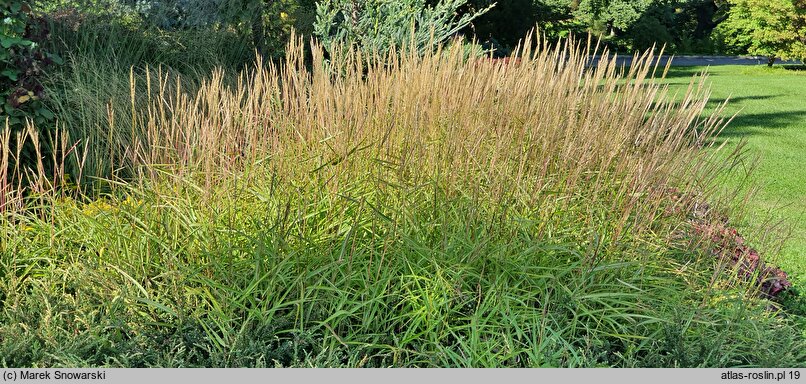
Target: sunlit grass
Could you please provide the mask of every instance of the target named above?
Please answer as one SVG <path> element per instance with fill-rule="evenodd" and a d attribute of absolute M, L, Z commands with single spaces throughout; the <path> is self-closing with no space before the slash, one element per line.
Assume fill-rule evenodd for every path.
<path fill-rule="evenodd" d="M 9 366 L 396 366 L 475 367 L 566 366 L 801 366 L 805 360 L 802 334 L 768 302 L 755 297 L 755 287 L 732 278 L 691 231 L 692 207 L 711 200 L 714 212 L 729 213 L 739 204 L 718 194 L 719 177 L 740 153 L 719 151 L 710 139 L 724 127 L 717 113 L 702 118 L 709 91 L 693 80 L 682 104 L 672 101 L 663 85 L 649 77 L 651 57 L 623 73 L 611 61 L 587 70 L 585 44 L 522 50 L 523 60 L 506 64 L 466 58 L 461 46 L 447 47 L 424 57 L 400 53 L 394 61 L 354 52 L 324 60 L 320 47 L 313 45 L 312 70 L 306 68 L 301 42 L 294 40 L 284 65 L 259 63 L 235 80 L 221 69 L 190 90 L 167 69 L 145 66 L 114 74 L 117 86 L 107 108 L 66 112 L 62 150 L 33 169 L 3 166 L 3 180 L 28 180 L 28 184 L 5 185 L 0 253 L 2 303 L 0 361 Z M 82 172 L 74 184 L 58 171 L 64 165 Z M 670 198 L 670 187 L 689 192 L 696 200 Z M 14 160 L 9 133 L 3 139 L 4 157 Z M 98 101 L 92 93 L 82 93 L 86 106 Z M 38 142 L 32 129 L 24 140 Z"/>

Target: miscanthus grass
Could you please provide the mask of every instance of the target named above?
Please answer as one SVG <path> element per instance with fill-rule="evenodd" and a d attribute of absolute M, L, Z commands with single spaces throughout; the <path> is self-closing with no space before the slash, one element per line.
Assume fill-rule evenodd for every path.
<path fill-rule="evenodd" d="M 715 113 L 702 118 L 709 91 L 695 78 L 679 103 L 653 77 L 652 54 L 643 55 L 626 71 L 609 60 L 587 68 L 590 45 L 568 42 L 520 49 L 519 60 L 504 62 L 466 57 L 461 46 L 444 47 L 423 56 L 394 51 L 382 57 L 344 49 L 325 60 L 322 48 L 313 43 L 309 69 L 300 40 L 293 40 L 284 64 L 259 63 L 232 82 L 219 70 L 191 91 L 161 67 L 131 68 L 126 98 L 112 99 L 101 120 L 67 119 L 57 152 L 31 167 L 16 166 L 13 140 L 39 142 L 35 130 L 3 136 L 3 190 L 0 256 L 0 363 L 11 366 L 428 366 L 438 367 L 605 366 L 804 366 L 804 341 L 799 331 L 769 302 L 755 298 L 755 287 L 732 278 L 691 231 L 690 218 L 703 212 L 694 205 L 720 195 L 715 177 L 730 170 L 741 154 L 704 150 L 726 123 Z M 697 197 L 689 200 L 669 198 L 672 187 Z M 730 212 L 730 201 L 712 201 L 712 211 Z"/>

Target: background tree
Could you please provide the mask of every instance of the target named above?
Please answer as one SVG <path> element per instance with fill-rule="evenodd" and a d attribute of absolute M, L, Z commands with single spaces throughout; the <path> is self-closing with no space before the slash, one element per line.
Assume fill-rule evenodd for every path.
<path fill-rule="evenodd" d="M 556 38 L 569 29 L 581 26 L 574 24 L 572 11 L 576 5 L 576 0 L 511 0 L 507 1 L 500 1 L 490 10 L 473 21 L 464 32 L 475 37 L 482 42 L 486 42 L 491 45 L 500 45 L 499 49 L 508 52 L 506 48 L 515 46 L 531 30 L 537 27 L 551 38 Z M 470 0 L 463 11 L 471 12 L 486 8 L 493 4 L 495 0 Z"/>
<path fill-rule="evenodd" d="M 464 32 L 473 35 L 480 41 L 490 41 L 492 45 L 502 45 L 504 54 L 522 38 L 528 31 L 536 26 L 551 40 L 571 34 L 591 33 L 597 36 L 603 36 L 605 43 L 612 48 L 624 51 L 641 50 L 656 46 L 666 45 L 668 51 L 691 53 L 718 53 L 722 44 L 711 39 L 713 29 L 726 18 L 728 5 L 726 0 L 512 0 L 498 3 L 493 9 L 476 19 Z M 469 12 L 490 4 L 493 0 L 471 0 L 463 10 Z"/>
<path fill-rule="evenodd" d="M 604 34 L 612 38 L 621 34 L 633 25 L 650 6 L 654 2 L 651 0 L 581 0 L 578 7 L 574 13 L 576 18 L 586 23 L 592 31 L 600 34 Z"/>
<path fill-rule="evenodd" d="M 314 0 L 118 0 L 104 0 L 102 1 L 120 4 L 139 15 L 146 27 L 155 27 L 166 31 L 189 30 L 224 30 L 235 31 L 250 40 L 254 49 L 264 56 L 268 55 L 274 57 L 281 55 L 292 27 L 310 33 L 314 6 Z M 97 0 L 69 0 L 82 10 L 88 10 Z M 308 25 L 300 24 L 299 20 L 306 21 Z"/>
<path fill-rule="evenodd" d="M 698 39 L 708 37 L 713 30 L 722 22 L 727 19 L 729 6 L 727 0 L 690 0 L 683 1 L 684 5 L 682 9 L 681 14 L 688 19 L 695 19 L 696 23 L 693 29 L 693 37 Z M 686 25 L 688 26 L 690 31 L 690 25 Z"/>
<path fill-rule="evenodd" d="M 727 3 L 723 0 L 654 0 L 642 13 L 638 20 L 632 23 L 622 36 L 622 42 L 627 44 L 632 49 L 642 50 L 655 46 L 666 45 L 666 49 L 678 53 L 704 53 L 708 54 L 717 53 L 722 49 L 722 43 L 711 38 L 713 29 L 727 18 Z"/>
<path fill-rule="evenodd" d="M 467 26 L 476 18 L 490 9 L 492 5 L 470 13 L 459 14 L 459 9 L 467 4 L 468 0 L 442 0 L 431 6 L 424 0 L 403 0 L 399 1 L 381 0 L 325 0 L 317 3 L 317 16 L 314 26 L 314 34 L 319 37 L 326 47 L 334 43 L 354 44 L 368 51 L 384 52 L 392 46 L 407 46 L 412 43 L 420 51 L 426 50 L 433 44 L 443 43 Z"/>
<path fill-rule="evenodd" d="M 727 43 L 738 51 L 768 57 L 768 65 L 772 66 L 777 58 L 803 60 L 806 56 L 806 0 L 729 0 L 730 6 L 729 16 L 718 28 Z"/>

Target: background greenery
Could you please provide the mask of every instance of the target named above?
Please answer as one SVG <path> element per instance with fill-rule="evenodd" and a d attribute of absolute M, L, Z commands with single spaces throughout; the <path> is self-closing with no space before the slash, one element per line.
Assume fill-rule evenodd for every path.
<path fill-rule="evenodd" d="M 590 32 L 602 38 L 611 48 L 628 51 L 666 45 L 667 52 L 693 54 L 748 53 L 762 55 L 775 54 L 789 58 L 802 58 L 805 39 L 803 0 L 782 0 L 766 1 L 744 0 L 512 0 L 495 2 L 491 0 L 421 0 L 406 6 L 407 12 L 421 12 L 423 5 L 440 8 L 450 3 L 446 10 L 458 9 L 457 20 L 490 9 L 471 22 L 461 33 L 468 38 L 475 38 L 506 55 L 535 25 L 550 38 Z M 253 47 L 272 55 L 281 52 L 291 26 L 305 35 L 313 32 L 317 6 L 313 0 L 207 0 L 190 2 L 183 0 L 38 0 L 39 8 L 48 10 L 74 8 L 95 13 L 112 14 L 130 20 L 140 20 L 165 30 L 212 28 L 233 30 L 251 36 Z M 360 11 L 355 16 L 372 14 L 371 9 L 382 7 L 383 1 L 360 2 L 348 0 L 320 2 L 322 6 L 353 7 Z M 408 17 L 401 13 L 395 16 Z"/>

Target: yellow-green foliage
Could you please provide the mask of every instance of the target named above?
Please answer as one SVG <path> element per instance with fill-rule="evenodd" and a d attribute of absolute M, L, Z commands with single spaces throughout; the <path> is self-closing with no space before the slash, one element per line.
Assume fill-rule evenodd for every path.
<path fill-rule="evenodd" d="M 727 43 L 741 51 L 746 50 L 749 54 L 766 56 L 770 58 L 770 66 L 777 56 L 783 59 L 802 60 L 806 59 L 806 1 L 800 0 L 729 0 L 729 17 L 716 29 L 724 36 Z"/>

